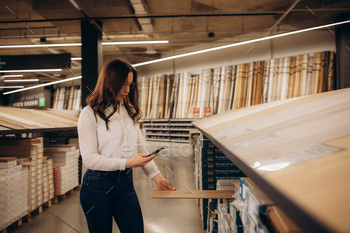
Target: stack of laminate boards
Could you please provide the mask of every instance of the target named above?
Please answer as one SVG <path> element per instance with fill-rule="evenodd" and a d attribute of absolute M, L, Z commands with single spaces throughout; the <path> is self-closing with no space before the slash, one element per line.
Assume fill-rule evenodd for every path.
<path fill-rule="evenodd" d="M 302 233 L 303 231 L 256 185 L 248 178 L 240 178 L 242 179 L 232 181 L 224 180 L 217 180 L 216 190 L 234 190 L 236 195 L 231 199 L 209 199 L 207 223 L 208 227 L 207 233 L 224 233 L 228 232 L 235 233 L 251 232 L 266 233 L 276 233 L 285 232 Z"/>
<path fill-rule="evenodd" d="M 55 89 L 53 102 L 52 107 L 52 109 L 62 109 L 79 111 L 81 108 L 81 91 L 80 86 L 70 86 L 68 87 L 63 87 Z"/>
<path fill-rule="evenodd" d="M 350 226 L 347 221 L 350 217 L 350 205 L 348 201 L 348 194 L 350 190 L 350 184 L 348 180 L 350 176 L 350 152 L 349 148 L 350 142 L 350 89 L 348 88 L 319 94 L 284 100 L 229 111 L 207 118 L 192 123 L 211 140 L 225 149 L 225 154 L 233 161 L 237 160 L 241 161 L 240 168 L 245 167 L 246 174 L 255 174 L 255 181 L 258 185 L 266 181 L 272 186 L 264 186 L 260 187 L 263 191 L 280 193 L 287 200 L 283 203 L 290 203 L 308 214 L 315 225 L 308 222 L 308 226 L 321 226 L 331 232 L 350 232 Z M 292 219 L 297 217 L 285 207 L 286 212 Z M 324 187 L 320 192 L 320 187 Z"/>
<path fill-rule="evenodd" d="M 0 230 L 2 230 L 10 225 L 27 214 L 28 214 L 28 199 L 29 195 L 28 190 L 28 167 L 17 163 L 17 157 L 0 157 Z"/>
<path fill-rule="evenodd" d="M 79 149 L 76 149 L 76 145 L 69 144 L 67 145 L 53 145 L 45 146 L 44 155 L 53 160 L 54 183 L 55 191 L 55 195 L 62 195 L 71 190 L 79 185 L 79 167 L 78 163 L 79 155 L 80 154 Z"/>
<path fill-rule="evenodd" d="M 241 177 L 245 177 L 245 174 L 216 147 L 211 141 L 201 134 L 196 142 L 194 157 L 195 157 L 195 184 L 197 190 L 216 190 L 216 184 L 218 180 L 227 180 L 232 183 L 233 180 L 237 180 Z M 207 222 L 208 208 L 207 210 L 208 203 L 208 199 L 201 199 L 197 201 L 199 206 L 202 218 L 203 228 L 206 229 L 208 228 Z"/>
<path fill-rule="evenodd" d="M 56 111 L 58 110 L 47 109 L 41 110 L 29 109 L 1 106 L 0 109 L 0 126 L 4 129 L 31 129 L 50 128 L 77 127 L 78 117 L 73 116 Z"/>
<path fill-rule="evenodd" d="M 61 195 L 74 188 L 79 185 L 78 166 L 79 151 L 75 145 L 50 145 L 43 147 L 43 137 L 31 138 L 13 138 L 3 137 L 0 141 L 0 228 L 4 229 L 20 218 L 33 211 L 38 207 L 52 199 L 56 195 Z"/>
<path fill-rule="evenodd" d="M 211 114 L 216 114 L 233 109 L 237 109 L 263 103 L 265 103 L 329 91 L 334 89 L 334 52 L 327 52 L 322 52 L 297 56 L 273 59 L 210 69 L 203 69 L 199 75 L 188 72 L 150 77 L 142 77 L 138 85 L 140 94 L 139 97 L 140 106 L 145 118 L 186 118 L 205 117 L 205 108 L 210 107 Z M 199 108 L 199 116 L 193 114 L 194 108 Z"/>
<path fill-rule="evenodd" d="M 21 165 L 28 167 L 28 178 L 27 182 L 28 188 L 28 199 L 29 211 L 33 211 L 38 207 L 45 203 L 49 200 L 54 196 L 53 173 L 53 167 L 52 160 L 47 158 L 43 156 L 43 140 L 42 136 L 37 138 L 24 138 L 20 139 L 12 138 L 2 138 L 0 141 L 0 156 L 12 157 L 16 157 Z"/>

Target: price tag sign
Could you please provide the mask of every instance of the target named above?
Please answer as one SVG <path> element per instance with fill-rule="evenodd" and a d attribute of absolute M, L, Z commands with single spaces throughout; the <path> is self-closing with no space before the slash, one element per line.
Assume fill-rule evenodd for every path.
<path fill-rule="evenodd" d="M 200 108 L 193 108 L 193 117 L 195 118 L 199 118 L 200 116 Z"/>
<path fill-rule="evenodd" d="M 205 107 L 204 109 L 205 113 L 205 117 L 209 117 L 212 116 L 211 109 L 211 107 Z"/>

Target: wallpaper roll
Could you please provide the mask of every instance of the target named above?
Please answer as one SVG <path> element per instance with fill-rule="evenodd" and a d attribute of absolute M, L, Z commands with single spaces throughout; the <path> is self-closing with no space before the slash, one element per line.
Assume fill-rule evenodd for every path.
<path fill-rule="evenodd" d="M 262 102 L 263 84 L 263 72 L 265 68 L 266 70 L 266 66 L 265 62 L 257 62 L 258 67 L 257 70 L 256 85 L 255 94 L 255 98 L 254 105 L 259 104 L 263 103 Z"/>
<path fill-rule="evenodd" d="M 270 62 L 269 75 L 269 79 L 267 95 L 267 102 L 269 102 L 273 101 L 272 93 L 273 93 L 274 74 L 275 70 L 275 59 L 271 59 Z"/>
<path fill-rule="evenodd" d="M 319 89 L 320 76 L 321 66 L 321 53 L 317 53 L 316 58 L 315 76 L 315 81 L 314 90 L 313 94 L 317 94 Z"/>
<path fill-rule="evenodd" d="M 306 95 L 307 81 L 307 70 L 308 60 L 308 56 L 307 54 L 302 56 L 301 75 L 301 96 L 302 96 Z"/>
<path fill-rule="evenodd" d="M 228 95 L 226 92 L 226 99 L 224 98 L 225 92 L 226 91 L 227 93 L 227 90 L 225 89 L 226 74 L 225 76 L 226 71 L 226 67 L 221 67 L 220 77 L 220 81 L 219 90 L 218 107 L 217 112 L 218 114 L 225 111 L 225 106 L 228 101 L 227 100 Z M 228 82 L 226 84 L 227 85 L 229 86 Z"/>
<path fill-rule="evenodd" d="M 289 85 L 290 69 L 290 57 L 288 57 L 283 59 L 283 72 L 282 77 L 281 94 L 281 100 L 283 100 L 287 98 L 288 96 Z"/>
<path fill-rule="evenodd" d="M 234 108 L 234 100 L 235 88 L 237 80 L 237 74 L 238 70 L 237 72 L 238 66 L 236 65 L 234 66 L 233 66 L 231 71 L 229 72 L 232 72 L 231 79 L 231 83 L 229 99 L 228 106 L 227 110 L 230 110 Z M 229 73 L 228 74 L 229 76 Z"/>
<path fill-rule="evenodd" d="M 155 78 L 151 77 L 149 79 L 148 93 L 148 97 L 147 112 L 146 116 L 147 118 L 151 118 L 152 117 L 151 114 L 152 99 L 153 91 L 153 83 L 154 79 Z"/>
<path fill-rule="evenodd" d="M 253 97 L 253 91 L 254 79 L 256 75 L 256 66 L 255 62 L 248 64 L 248 74 L 247 78 L 245 94 L 244 107 L 252 106 L 251 105 L 251 101 Z"/>
<path fill-rule="evenodd" d="M 160 88 L 159 105 L 158 114 L 157 118 L 163 119 L 165 114 L 165 109 L 166 91 L 166 87 L 167 75 L 164 74 L 160 76 Z"/>
<path fill-rule="evenodd" d="M 314 90 L 310 87 L 312 87 L 312 77 L 313 61 L 313 56 L 311 53 L 308 57 L 307 66 L 307 74 L 306 91 L 306 95 L 310 95 L 311 94 L 311 90 Z"/>
<path fill-rule="evenodd" d="M 334 53 L 332 50 L 330 53 L 329 60 L 328 75 L 327 79 L 328 85 L 328 91 L 330 91 L 334 90 Z"/>
<path fill-rule="evenodd" d="M 190 96 L 191 86 L 191 76 L 190 72 L 185 72 L 184 74 L 183 87 L 182 104 L 182 111 L 181 109 L 182 114 L 181 114 L 180 118 L 187 118 L 186 113 L 187 115 L 188 110 L 188 106 L 187 102 Z M 187 110 L 186 108 L 187 106 Z"/>
<path fill-rule="evenodd" d="M 223 90 L 220 88 L 221 82 L 221 67 L 214 69 L 213 82 L 213 87 L 214 87 L 212 91 L 213 91 L 212 100 L 212 104 L 209 106 L 212 106 L 212 114 L 217 114 L 218 112 L 220 96 L 220 93 Z M 223 93 L 221 94 L 222 96 L 223 94 Z M 223 79 L 224 81 L 224 78 Z"/>
<path fill-rule="evenodd" d="M 269 60 L 270 61 L 265 61 L 264 64 L 263 79 L 262 77 L 263 84 L 262 99 L 262 103 L 267 103 L 268 99 L 269 78 L 270 66 L 271 61 Z"/>

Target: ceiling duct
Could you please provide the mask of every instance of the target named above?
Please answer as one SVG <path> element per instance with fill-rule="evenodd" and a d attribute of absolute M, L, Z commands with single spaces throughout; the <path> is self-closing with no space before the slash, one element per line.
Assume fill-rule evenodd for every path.
<path fill-rule="evenodd" d="M 157 53 L 155 49 L 155 45 L 149 45 L 147 48 L 147 49 L 146 53 L 149 54 L 153 54 Z"/>
<path fill-rule="evenodd" d="M 143 32 L 149 34 L 149 39 L 152 40 L 153 38 L 153 26 L 150 18 L 139 18 L 137 19 L 142 28 Z M 147 12 L 144 5 L 142 0 L 130 0 L 130 4 L 131 3 L 133 8 L 134 8 L 135 14 L 136 16 L 145 15 L 143 16 L 147 15 Z M 154 54 L 156 53 L 155 46 L 153 45 L 148 45 L 146 53 L 149 54 Z"/>

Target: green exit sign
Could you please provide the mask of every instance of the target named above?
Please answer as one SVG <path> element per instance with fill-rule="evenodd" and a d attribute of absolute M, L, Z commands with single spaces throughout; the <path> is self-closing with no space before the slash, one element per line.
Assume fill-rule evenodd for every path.
<path fill-rule="evenodd" d="M 45 107 L 45 97 L 40 97 L 39 100 L 39 107 Z"/>
<path fill-rule="evenodd" d="M 7 70 L 7 56 L 0 56 L 0 70 Z"/>

